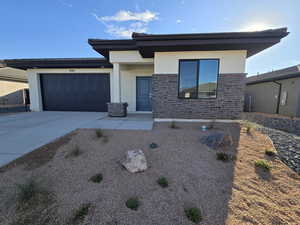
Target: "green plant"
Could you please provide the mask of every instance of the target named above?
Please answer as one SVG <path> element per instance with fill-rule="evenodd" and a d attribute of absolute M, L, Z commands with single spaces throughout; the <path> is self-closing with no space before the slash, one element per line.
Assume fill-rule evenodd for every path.
<path fill-rule="evenodd" d="M 95 183 L 99 183 L 103 180 L 103 176 L 100 172 L 99 174 L 97 174 L 91 177 L 90 180 L 91 181 Z"/>
<path fill-rule="evenodd" d="M 173 129 L 177 129 L 180 128 L 176 125 L 175 121 L 172 121 L 170 125 L 170 128 Z"/>
<path fill-rule="evenodd" d="M 276 155 L 275 151 L 271 149 L 266 149 L 265 152 L 265 154 L 269 156 L 273 156 Z"/>
<path fill-rule="evenodd" d="M 227 153 L 222 152 L 218 152 L 216 153 L 217 159 L 217 160 L 226 161 L 227 161 L 231 158 L 230 157 Z"/>
<path fill-rule="evenodd" d="M 165 188 L 169 186 L 168 180 L 164 177 L 160 177 L 157 181 L 158 184 L 163 188 Z"/>
<path fill-rule="evenodd" d="M 188 219 L 193 222 L 195 223 L 199 223 L 202 219 L 202 215 L 200 209 L 198 208 L 187 208 L 189 209 L 185 209 L 185 213 Z"/>
<path fill-rule="evenodd" d="M 158 144 L 154 143 L 152 143 L 148 146 L 152 149 L 159 147 L 158 146 Z"/>
<path fill-rule="evenodd" d="M 134 210 L 137 210 L 140 204 L 139 200 L 137 199 L 139 198 L 131 198 L 127 200 L 126 203 L 127 208 Z"/>
<path fill-rule="evenodd" d="M 103 133 L 101 129 L 96 129 L 96 131 L 95 132 L 97 137 L 99 138 L 103 137 Z"/>
<path fill-rule="evenodd" d="M 82 154 L 82 151 L 78 148 L 80 147 L 76 146 L 67 154 L 66 158 L 67 156 L 67 158 L 72 157 L 77 157 Z"/>
<path fill-rule="evenodd" d="M 84 218 L 88 215 L 90 207 L 91 207 L 91 204 L 89 203 L 85 204 L 82 204 L 74 213 L 73 219 L 72 220 L 74 224 L 75 222 L 84 220 Z"/>
<path fill-rule="evenodd" d="M 271 170 L 271 166 L 269 164 L 266 160 L 256 160 L 255 162 L 255 166 L 263 169 L 266 171 L 270 171 Z"/>
<path fill-rule="evenodd" d="M 25 183 L 21 184 L 16 184 L 17 190 L 17 198 L 19 203 L 24 203 L 29 201 L 36 196 L 37 196 L 37 194 L 41 192 L 41 190 L 39 186 L 36 181 L 31 178 L 27 180 L 26 179 Z"/>
<path fill-rule="evenodd" d="M 246 131 L 249 135 L 254 127 L 255 129 L 255 125 L 254 124 L 250 122 L 246 122 L 244 125 L 246 129 Z"/>

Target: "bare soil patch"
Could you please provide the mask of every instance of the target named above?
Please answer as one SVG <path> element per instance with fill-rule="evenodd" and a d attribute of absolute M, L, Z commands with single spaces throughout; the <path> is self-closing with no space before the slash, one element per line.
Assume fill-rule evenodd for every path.
<path fill-rule="evenodd" d="M 156 123 L 152 131 L 102 130 L 106 142 L 97 136 L 95 129 L 81 129 L 49 145 L 35 151 L 19 159 L 6 167 L 0 175 L 0 225 L 12 225 L 11 218 L 19 218 L 21 213 L 16 210 L 14 196 L 15 184 L 24 182 L 27 178 L 33 178 L 44 185 L 55 197 L 55 205 L 50 205 L 49 209 L 55 207 L 55 224 L 60 225 L 68 224 L 84 204 L 92 206 L 76 224 L 130 225 L 170 225 L 195 224 L 185 215 L 185 210 L 191 208 L 200 208 L 202 221 L 198 224 L 217 225 L 228 224 L 232 225 L 241 224 L 299 224 L 300 218 L 300 177 L 280 161 L 277 156 L 270 157 L 265 154 L 265 150 L 274 148 L 268 137 L 254 130 L 249 134 L 238 124 L 214 124 L 213 130 L 201 131 L 201 123 L 176 123 L 177 129 L 171 129 L 169 123 Z M 124 158 L 127 150 L 142 149 L 146 156 L 149 168 L 145 172 L 132 174 L 123 168 L 120 163 Z M 203 136 L 215 130 L 224 132 L 232 137 L 233 145 L 222 146 L 217 149 L 212 149 L 201 143 Z M 255 167 L 255 160 L 266 160 L 271 167 L 270 173 Z M 131 198 L 136 198 L 140 201 L 137 210 L 129 209 L 126 205 L 126 201 Z M 231 156 L 228 161 L 217 160 L 217 152 L 223 152 Z M 65 157 L 77 146 L 82 153 L 76 157 Z M 165 177 L 168 182 L 167 188 L 162 188 L 156 181 L 161 177 Z M 103 175 L 100 183 L 91 182 L 90 178 L 98 174 Z M 157 143 L 156 148 L 151 148 L 151 143 Z M 50 219 L 47 224 L 53 224 Z"/>

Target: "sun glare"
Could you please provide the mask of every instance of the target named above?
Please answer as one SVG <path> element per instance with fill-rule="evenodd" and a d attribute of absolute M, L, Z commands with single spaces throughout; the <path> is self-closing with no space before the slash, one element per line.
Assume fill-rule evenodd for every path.
<path fill-rule="evenodd" d="M 270 25 L 265 23 L 252 23 L 254 24 L 249 24 L 245 26 L 240 30 L 245 31 L 258 31 L 270 29 L 274 28 Z"/>

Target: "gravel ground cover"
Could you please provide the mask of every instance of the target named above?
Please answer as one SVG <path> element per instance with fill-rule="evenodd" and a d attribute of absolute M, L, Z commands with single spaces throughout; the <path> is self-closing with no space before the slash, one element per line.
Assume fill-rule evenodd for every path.
<path fill-rule="evenodd" d="M 277 156 L 271 157 L 265 155 L 265 150 L 273 147 L 268 137 L 255 130 L 248 132 L 238 124 L 215 124 L 210 131 L 201 131 L 201 123 L 176 123 L 176 129 L 171 129 L 169 123 L 155 123 L 153 131 L 102 130 L 102 137 L 97 137 L 95 129 L 80 129 L 64 137 L 13 162 L 0 170 L 0 225 L 28 224 L 35 225 L 67 225 L 71 224 L 124 225 L 190 225 L 194 224 L 186 215 L 187 209 L 200 209 L 202 220 L 198 224 L 216 225 L 229 224 L 299 224 L 300 218 L 300 177 L 279 160 Z M 120 165 L 127 151 L 141 148 L 145 154 L 149 168 L 145 172 L 131 174 Z M 212 149 L 201 143 L 201 139 L 210 132 L 221 131 L 231 136 L 233 144 Z M 24 184 L 29 179 L 33 180 L 42 187 L 34 190 L 39 194 L 25 206 L 20 207 L 20 189 L 17 184 Z M 271 169 L 267 172 L 255 167 L 255 161 L 264 159 Z M 135 199 L 139 202 L 136 210 L 129 209 L 125 203 L 130 199 Z M 221 152 L 229 156 L 227 161 L 217 160 L 217 153 Z M 163 176 L 168 182 L 168 186 L 163 188 L 157 182 Z M 157 143 L 156 148 L 151 148 L 151 143 Z M 100 174 L 102 179 L 91 179 Z"/>
<path fill-rule="evenodd" d="M 300 136 L 274 129 L 264 127 L 260 127 L 259 130 L 270 137 L 274 144 L 274 145 L 278 152 L 280 159 L 287 165 L 299 174 L 300 174 Z"/>

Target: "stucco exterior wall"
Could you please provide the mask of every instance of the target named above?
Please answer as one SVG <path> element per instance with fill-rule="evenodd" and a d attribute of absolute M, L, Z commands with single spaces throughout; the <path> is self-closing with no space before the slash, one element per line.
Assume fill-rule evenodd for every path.
<path fill-rule="evenodd" d="M 279 87 L 277 84 L 270 82 L 266 82 L 268 83 L 264 83 L 249 85 L 248 86 L 247 84 L 245 93 L 247 97 L 251 96 L 251 111 L 256 112 L 272 113 L 276 113 L 277 102 Z"/>
<path fill-rule="evenodd" d="M 28 84 L 26 83 L 16 82 L 10 81 L 0 80 L 0 104 L 11 104 L 9 103 L 15 104 L 19 104 L 23 103 L 22 94 L 20 91 L 20 90 L 28 88 Z"/>
<path fill-rule="evenodd" d="M 245 68 L 246 56 L 247 52 L 244 50 L 229 50 L 225 51 L 199 51 L 177 52 L 155 52 L 154 63 L 154 74 L 178 74 L 178 65 L 179 59 L 202 59 L 213 58 L 220 59 L 220 73 L 245 73 Z"/>
<path fill-rule="evenodd" d="M 128 112 L 135 112 L 136 110 L 136 77 L 141 76 L 152 76 L 153 72 L 154 72 L 153 67 L 152 65 L 126 65 L 128 66 L 123 66 L 121 70 L 121 87 L 121 102 L 127 102 L 128 104 Z"/>
<path fill-rule="evenodd" d="M 28 81 L 30 93 L 30 110 L 33 111 L 43 111 L 42 100 L 40 83 L 40 79 L 39 74 L 47 73 L 48 74 L 53 74 L 54 77 L 56 75 L 54 74 L 59 74 L 63 73 L 68 74 L 68 73 L 73 74 L 80 73 L 78 74 L 87 73 L 109 73 L 111 78 L 112 70 L 113 69 L 79 69 L 75 69 L 69 68 L 71 69 L 33 69 L 27 70 Z M 111 99 L 114 92 L 111 90 L 113 89 L 112 82 L 110 82 L 111 97 Z"/>
<path fill-rule="evenodd" d="M 276 113 L 277 103 L 279 91 L 279 86 L 273 82 L 263 82 L 265 83 L 260 83 L 246 86 L 246 93 L 245 91 L 246 96 L 251 96 L 252 100 L 252 111 L 255 112 L 272 113 L 272 114 Z M 281 83 L 281 96 L 279 108 L 279 114 L 289 116 L 300 116 L 300 78 L 289 78 L 291 79 L 280 80 L 276 82 Z M 287 96 L 285 104 L 282 104 L 282 100 L 284 96 L 284 92 L 286 92 Z"/>
<path fill-rule="evenodd" d="M 26 83 L 17 82 L 9 81 L 0 80 L 0 97 L 2 97 L 6 95 L 10 94 L 16 91 L 23 89 L 28 88 L 28 84 Z"/>
<path fill-rule="evenodd" d="M 128 64 L 132 63 L 136 64 L 140 63 L 145 64 L 153 64 L 154 60 L 153 58 L 142 58 L 142 57 L 139 52 L 140 51 L 134 50 L 130 51 L 110 51 L 109 55 L 109 59 L 111 63 L 124 63 Z"/>
<path fill-rule="evenodd" d="M 282 85 L 282 93 L 285 92 L 287 93 L 286 104 L 284 105 L 280 104 L 279 111 L 280 114 L 290 116 L 300 116 L 299 108 L 300 102 L 300 78 L 290 78 L 292 79 L 288 79 L 279 81 Z"/>

